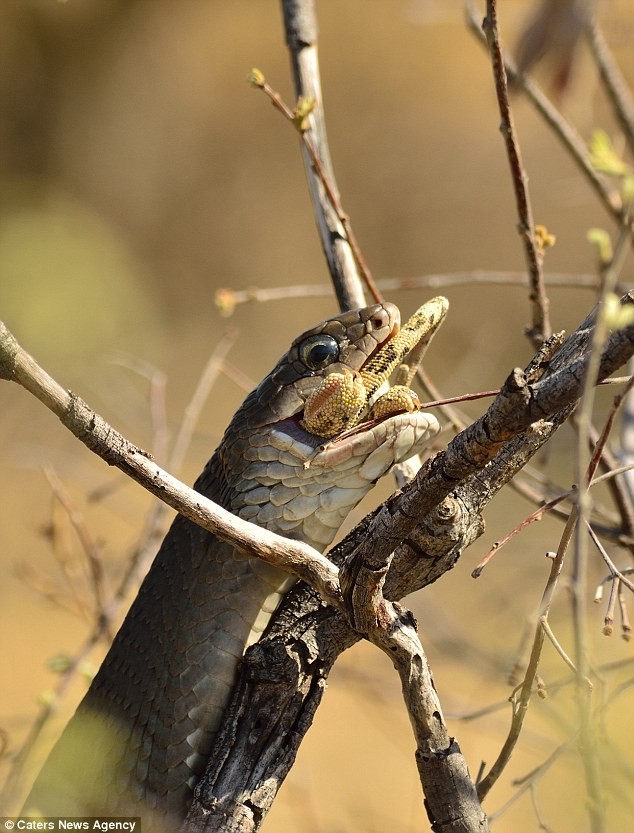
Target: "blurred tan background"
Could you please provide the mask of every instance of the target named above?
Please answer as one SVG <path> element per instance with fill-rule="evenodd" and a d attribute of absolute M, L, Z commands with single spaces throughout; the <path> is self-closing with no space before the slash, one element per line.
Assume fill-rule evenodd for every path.
<path fill-rule="evenodd" d="M 240 331 L 229 361 L 255 382 L 265 375 L 296 334 L 337 310 L 332 297 L 240 304 L 230 320 L 221 317 L 213 301 L 216 289 L 327 284 L 295 135 L 261 95 L 246 84 L 247 70 L 257 65 L 289 102 L 293 96 L 277 1 L 130 0 L 4 0 L 0 9 L 0 189 L 0 315 L 27 349 L 65 386 L 76 391 L 135 443 L 152 448 L 154 440 L 144 362 L 166 374 L 167 425 L 172 439 L 201 371 L 228 326 Z M 523 268 L 513 201 L 487 57 L 464 26 L 461 2 L 441 0 L 323 0 L 318 5 L 323 84 L 332 156 L 346 208 L 375 277 L 409 277 L 437 273 Z M 54 466 L 103 551 L 112 587 L 142 530 L 151 500 L 95 459 L 23 390 L 0 385 L 0 721 L 8 755 L 19 747 L 37 711 L 37 701 L 57 684 L 46 663 L 57 654 L 73 654 L 88 633 L 88 621 L 51 602 L 49 590 L 69 592 L 47 535 L 53 512 L 62 548 L 82 564 L 74 533 L 53 502 L 42 466 Z M 413 759 L 413 744 L 394 674 L 382 657 L 363 644 L 342 659 L 296 765 L 264 827 L 267 831 L 320 833 L 426 829 Z M 475 722 L 458 718 L 509 696 L 507 679 L 527 619 L 540 597 L 549 567 L 542 554 L 556 547 L 561 526 L 550 519 L 530 529 L 474 583 L 468 574 L 487 549 L 531 509 L 511 493 L 498 497 L 487 516 L 487 532 L 446 579 L 412 600 L 443 702 L 473 775 L 496 755 L 509 725 L 508 705 Z M 428 356 L 427 368 L 446 396 L 496 387 L 513 366 L 524 364 L 532 353 L 522 331 L 530 314 L 523 289 L 460 286 L 444 290 L 452 304 L 449 318 Z M 596 259 L 586 237 L 588 227 L 611 225 L 588 187 L 526 102 L 517 99 L 515 112 L 537 220 L 558 236 L 547 258 L 548 272 L 593 273 Z M 524 776 L 574 733 L 574 698 L 569 686 L 532 705 L 521 748 L 485 806 L 495 813 L 517 792 L 510 780 Z M 626 830 L 634 811 L 631 713 L 626 694 L 613 702 L 603 724 L 611 830 Z M 536 785 L 536 801 L 550 829 L 564 833 L 586 829 L 583 782 L 572 744 Z M 239 379 L 222 376 L 212 391 L 181 474 L 192 482 L 245 393 Z M 562 107 L 587 139 L 596 126 L 620 140 L 587 54 L 582 51 Z M 601 9 L 605 32 L 626 77 L 634 83 L 634 12 L 628 0 L 606 1 Z M 573 329 L 593 303 L 589 290 L 552 290 L 553 327 Z M 631 645 L 601 636 L 602 609 L 590 608 L 592 662 L 631 661 Z M 566 487 L 572 482 L 572 433 L 565 427 L 547 459 L 551 474 Z M 528 792 L 496 822 L 495 830 L 521 833 L 538 828 Z M 501 26 L 512 45 L 531 4 L 499 0 Z M 78 678 L 43 737 L 40 760 L 86 687 Z M 562 642 L 570 648 L 569 602 L 563 592 L 552 621 Z M 389 294 L 407 315 L 433 292 L 402 290 Z M 570 677 L 560 660 L 547 648 L 542 671 L 547 684 Z M 605 676 L 596 696 L 608 698 L 628 676 L 628 668 Z M 39 594 L 24 581 L 25 564 L 44 592 Z M 95 502 L 89 495 L 105 486 L 109 495 Z M 595 562 L 591 578 L 601 580 L 603 568 Z M 476 417 L 484 406 L 475 402 L 468 411 Z"/>

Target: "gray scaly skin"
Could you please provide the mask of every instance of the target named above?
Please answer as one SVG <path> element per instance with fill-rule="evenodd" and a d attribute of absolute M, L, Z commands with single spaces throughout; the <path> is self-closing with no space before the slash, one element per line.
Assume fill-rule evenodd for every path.
<path fill-rule="evenodd" d="M 202 771 L 234 683 L 237 665 L 245 647 L 258 639 L 290 582 L 286 573 L 242 553 L 180 516 L 176 517 L 131 608 L 87 694 L 50 755 L 22 811 L 44 815 L 142 815 L 145 829 L 169 829 L 184 817 L 195 784 Z M 360 426 L 349 437 L 323 446 L 323 439 L 307 432 L 300 424 L 305 400 L 331 371 L 356 372 L 399 329 L 399 309 L 387 303 L 341 314 L 304 333 L 238 410 L 217 449 L 195 484 L 195 489 L 240 516 L 283 535 L 303 540 L 321 551 L 331 542 L 345 517 L 390 467 L 420 450 L 440 429 L 434 416 L 419 412 L 398 414 Z"/>

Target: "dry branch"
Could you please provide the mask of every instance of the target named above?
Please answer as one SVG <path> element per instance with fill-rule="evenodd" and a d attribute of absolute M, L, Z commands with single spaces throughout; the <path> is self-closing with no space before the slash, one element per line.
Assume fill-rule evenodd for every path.
<path fill-rule="evenodd" d="M 490 48 L 496 92 L 501 119 L 500 130 L 504 138 L 515 196 L 518 216 L 518 231 L 521 236 L 530 287 L 529 298 L 531 303 L 532 323 L 527 333 L 536 350 L 552 333 L 549 316 L 549 302 L 545 290 L 543 268 L 543 251 L 538 243 L 528 187 L 528 178 L 522 161 L 519 144 L 511 112 L 506 70 L 502 53 L 501 42 L 497 17 L 497 5 L 495 0 L 487 0 L 487 15 L 483 23 L 483 28 Z"/>
<path fill-rule="evenodd" d="M 389 566 L 382 590 L 387 600 L 396 600 L 432 582 L 455 565 L 462 551 L 482 533 L 481 510 L 550 438 L 571 413 L 581 395 L 597 313 L 596 309 L 547 361 L 543 352 L 525 375 L 515 369 L 486 413 L 451 442 L 448 449 L 423 465 L 416 479 L 364 520 L 329 554 L 335 563 L 343 565 L 341 575 L 347 599 L 356 597 L 355 578 Z M 256 830 L 268 811 L 318 707 L 329 671 L 340 653 L 361 638 L 342 614 L 324 606 L 314 592 L 299 585 L 290 591 L 270 625 L 265 638 L 247 651 L 232 704 L 211 758 L 214 762 L 200 781 L 184 831 Z M 634 325 L 610 335 L 600 360 L 600 378 L 605 378 L 634 353 Z M 451 829 L 447 818 L 436 816 L 431 819 L 435 830 Z M 247 743 L 256 729 L 261 740 L 255 749 Z M 435 762 L 449 751 L 436 749 Z M 622 303 L 634 303 L 628 295 Z M 471 787 L 463 782 L 467 796 Z M 452 745 L 452 755 L 460 752 Z"/>
<path fill-rule="evenodd" d="M 256 830 L 271 804 L 318 705 L 329 670 L 339 653 L 363 635 L 391 656 L 400 675 L 417 742 L 417 762 L 434 831 L 485 831 L 486 823 L 459 747 L 447 730 L 411 615 L 391 601 L 435 580 L 455 564 L 463 549 L 481 533 L 481 510 L 567 419 L 588 384 L 594 315 L 563 346 L 551 341 L 551 355 L 538 357 L 529 373 L 514 369 L 485 414 L 453 440 L 447 449 L 425 464 L 411 483 L 360 524 L 331 554 L 341 567 L 342 597 L 337 566 L 306 545 L 291 542 L 239 520 L 173 479 L 91 410 L 80 398 L 61 389 L 0 324 L 0 378 L 18 382 L 43 402 L 88 447 L 190 519 L 248 552 L 285 568 L 306 581 L 313 589 L 300 586 L 291 592 L 271 624 L 267 638 L 249 650 L 234 700 L 184 830 Z M 305 161 L 323 246 L 342 309 L 364 304 L 357 266 L 364 267 L 341 206 L 328 154 L 317 58 L 317 30 L 313 2 L 284 1 L 284 19 L 298 97 L 315 100 L 304 141 Z M 533 332 L 539 341 L 549 330 L 541 264 L 516 140 L 512 133 L 502 56 L 495 29 L 495 2 L 490 2 L 496 77 L 514 177 L 534 305 Z M 634 328 L 631 324 L 607 338 L 597 369 L 601 380 L 634 354 Z M 523 715 L 527 709 L 547 620 L 541 622 L 520 698 Z M 590 177 L 614 216 L 629 227 L 631 219 L 595 173 Z M 513 728 L 498 771 L 505 763 L 521 727 L 521 719 Z M 552 594 L 562 564 L 556 561 L 544 595 Z M 618 592 L 627 580 L 617 570 Z M 485 793 L 493 779 L 489 775 L 480 790 Z M 617 584 L 613 581 L 610 611 L 614 603 Z"/>
<path fill-rule="evenodd" d="M 332 564 L 319 552 L 303 542 L 292 541 L 237 517 L 171 476 L 154 462 L 149 454 L 128 441 L 76 395 L 62 388 L 20 345 L 4 324 L 0 321 L 0 379 L 16 382 L 31 393 L 51 410 L 68 430 L 109 465 L 116 467 L 162 501 L 194 522 L 223 539 L 231 542 L 249 555 L 253 555 L 290 572 L 318 589 L 330 603 L 338 605 L 338 586 L 337 573 Z"/>
<path fill-rule="evenodd" d="M 282 0 L 283 19 L 287 45 L 290 53 L 292 72 L 297 99 L 314 101 L 315 105 L 309 117 L 305 137 L 312 145 L 339 203 L 339 195 L 330 157 L 327 137 L 317 49 L 318 27 L 314 0 Z M 302 149 L 305 168 L 322 247 L 325 255 L 336 295 L 342 310 L 365 306 L 365 301 L 357 260 L 351 246 L 341 214 L 328 196 L 322 180 L 314 167 L 313 159 L 305 144 Z"/>
<path fill-rule="evenodd" d="M 505 72 L 516 88 L 524 94 L 547 125 L 559 140 L 570 157 L 584 176 L 607 211 L 619 226 L 626 225 L 630 233 L 634 233 L 632 222 L 628 217 L 628 211 L 621 197 L 609 184 L 605 177 L 596 171 L 592 165 L 587 145 L 576 129 L 548 99 L 537 84 L 530 77 L 520 75 L 514 63 L 508 56 L 504 55 Z M 487 43 L 482 31 L 480 17 L 474 4 L 467 0 L 466 5 L 467 22 L 470 28 L 483 44 Z"/>

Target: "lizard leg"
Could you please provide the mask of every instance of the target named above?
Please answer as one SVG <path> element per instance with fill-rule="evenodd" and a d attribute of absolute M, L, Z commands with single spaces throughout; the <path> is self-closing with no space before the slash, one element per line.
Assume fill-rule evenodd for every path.
<path fill-rule="evenodd" d="M 305 403 L 302 425 L 310 433 L 327 438 L 335 436 L 356 423 L 358 416 L 367 404 L 367 398 L 364 384 L 359 372 L 334 372 L 325 376 L 319 387 L 309 395 Z"/>

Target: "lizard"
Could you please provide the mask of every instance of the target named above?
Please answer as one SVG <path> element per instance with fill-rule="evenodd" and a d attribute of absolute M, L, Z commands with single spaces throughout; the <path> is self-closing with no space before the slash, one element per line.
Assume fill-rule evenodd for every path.
<path fill-rule="evenodd" d="M 179 515 L 175 518 L 128 613 L 88 691 L 49 756 L 26 801 L 23 813 L 50 816 L 142 815 L 144 829 L 170 829 L 182 821 L 208 757 L 245 648 L 259 638 L 292 580 L 286 573 L 245 554 Z M 426 347 L 445 317 L 449 303 L 440 296 L 423 305 L 401 328 L 399 308 L 387 302 L 339 314 L 301 334 L 238 410 L 193 488 L 241 517 L 286 536 L 299 539 L 324 552 L 347 515 L 390 467 L 420 451 L 441 429 L 436 417 L 420 410 L 416 396 L 408 387 L 415 368 L 405 359 Z M 401 384 L 383 393 L 382 389 L 395 371 Z"/>

